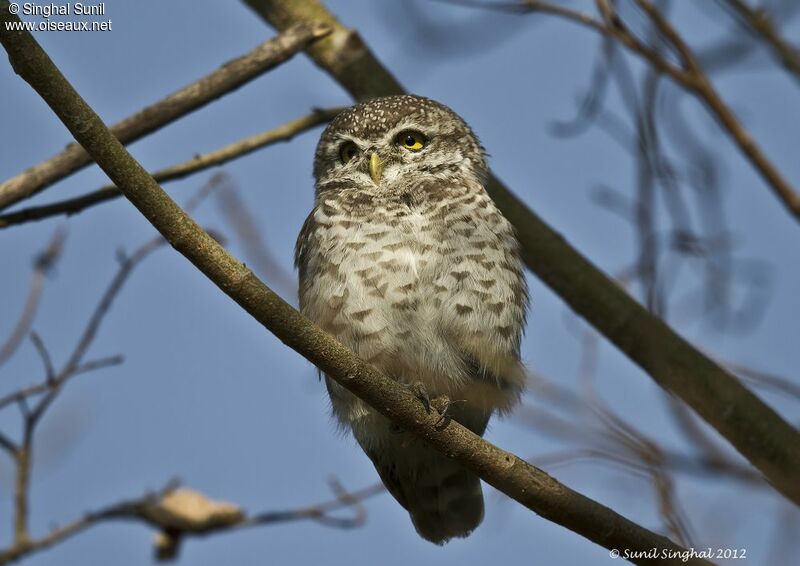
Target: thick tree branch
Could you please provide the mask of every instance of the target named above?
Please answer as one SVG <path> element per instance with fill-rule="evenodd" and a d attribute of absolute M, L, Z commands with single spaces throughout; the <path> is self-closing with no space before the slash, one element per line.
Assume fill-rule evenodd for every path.
<path fill-rule="evenodd" d="M 178 251 L 186 257 L 224 292 L 287 345 L 300 353 L 323 371 L 401 427 L 423 438 L 436 449 L 457 461 L 489 483 L 547 519 L 559 523 L 608 548 L 639 550 L 666 549 L 678 553 L 683 550 L 666 538 L 641 527 L 600 504 L 570 489 L 523 460 L 490 444 L 454 421 L 442 422 L 437 411 L 427 412 L 421 403 L 402 386 L 365 362 L 290 306 L 259 280 L 188 216 L 131 156 L 62 75 L 29 33 L 9 33 L 0 26 L 0 38 L 20 75 L 37 91 L 120 190 Z M 684 564 L 679 555 L 671 560 L 638 559 L 639 563 Z M 10 20 L 7 0 L 0 0 L 0 20 Z M 707 563 L 696 558 L 688 563 Z"/>
<path fill-rule="evenodd" d="M 526 264 L 548 286 L 664 388 L 680 397 L 765 475 L 772 485 L 795 503 L 800 502 L 800 433 L 726 371 L 689 344 L 660 319 L 652 315 L 533 212 L 494 176 L 488 188 L 497 205 L 517 230 Z M 355 33 L 345 29 L 318 0 L 244 0 L 260 15 L 279 30 L 312 18 L 333 28 L 331 35 L 306 50 L 310 57 L 358 100 L 404 92 L 396 80 L 361 43 L 352 44 L 333 39 L 351 37 Z M 333 62 L 350 61 L 349 66 Z"/>
<path fill-rule="evenodd" d="M 113 134 L 124 144 L 128 144 L 161 128 L 189 113 L 238 88 L 287 60 L 316 39 L 327 34 L 326 28 L 316 25 L 300 24 L 263 43 L 247 54 L 228 62 L 215 71 L 119 122 L 111 128 Z M 0 210 L 36 194 L 61 179 L 91 163 L 91 158 L 81 146 L 73 143 L 57 155 L 0 184 Z M 22 32 L 4 30 L 6 34 L 14 35 Z"/>
<path fill-rule="evenodd" d="M 272 144 L 291 140 L 297 135 L 328 121 L 339 112 L 340 108 L 316 110 L 307 115 L 289 122 L 278 127 L 243 139 L 208 153 L 196 156 L 189 160 L 152 173 L 153 178 L 162 183 L 182 179 L 189 176 L 226 163 Z M 61 215 L 73 215 L 101 203 L 121 197 L 122 193 L 113 185 L 108 185 L 80 196 L 40 206 L 31 207 L 5 214 L 0 214 L 0 229 L 14 225 Z"/>

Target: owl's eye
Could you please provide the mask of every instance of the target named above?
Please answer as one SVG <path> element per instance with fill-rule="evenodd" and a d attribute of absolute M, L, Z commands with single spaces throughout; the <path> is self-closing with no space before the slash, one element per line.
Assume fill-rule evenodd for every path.
<path fill-rule="evenodd" d="M 422 149 L 426 146 L 428 140 L 422 133 L 411 130 L 400 132 L 396 139 L 396 143 L 406 149 L 412 151 L 418 151 Z"/>
<path fill-rule="evenodd" d="M 346 163 L 355 157 L 359 153 L 359 149 L 354 142 L 348 142 L 343 143 L 340 149 L 339 154 L 342 164 Z"/>

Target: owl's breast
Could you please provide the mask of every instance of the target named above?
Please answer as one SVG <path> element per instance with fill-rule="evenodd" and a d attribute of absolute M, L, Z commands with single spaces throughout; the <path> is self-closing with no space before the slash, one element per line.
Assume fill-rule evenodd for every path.
<path fill-rule="evenodd" d="M 430 321 L 424 321 L 426 300 L 430 295 L 441 261 L 438 251 L 437 239 L 440 235 L 425 214 L 408 209 L 376 208 L 371 215 L 356 220 L 352 215 L 333 214 L 333 207 L 318 206 L 314 214 L 316 223 L 314 252 L 309 253 L 307 275 L 301 285 L 304 289 L 301 303 L 305 313 L 368 359 L 391 352 L 397 352 L 404 340 L 408 340 L 421 329 L 430 326 Z"/>
<path fill-rule="evenodd" d="M 494 356 L 493 351 L 512 352 L 519 333 L 524 306 L 520 291 L 518 260 L 510 256 L 504 242 L 512 234 L 457 203 L 417 209 L 406 206 L 374 206 L 368 216 L 343 213 L 331 204 L 322 202 L 313 213 L 316 226 L 301 289 L 301 306 L 304 313 L 353 349 L 362 357 L 399 379 L 426 381 L 433 391 L 448 389 L 441 380 L 450 384 L 464 374 L 464 356 L 481 357 Z"/>

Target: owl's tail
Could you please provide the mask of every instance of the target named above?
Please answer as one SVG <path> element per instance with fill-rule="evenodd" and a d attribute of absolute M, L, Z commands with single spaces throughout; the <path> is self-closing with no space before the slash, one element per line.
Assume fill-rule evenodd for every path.
<path fill-rule="evenodd" d="M 482 521 L 484 514 L 484 501 L 479 478 L 410 433 L 397 430 L 382 416 L 372 413 L 367 417 L 359 421 L 353 429 L 356 439 L 372 461 L 385 486 L 398 502 L 409 512 L 412 522 L 420 536 L 440 546 L 453 538 L 468 536 Z M 450 416 L 477 434 L 483 435 L 492 412 L 462 404 L 454 405 L 448 410 Z"/>
<path fill-rule="evenodd" d="M 479 478 L 451 460 L 427 447 L 418 445 L 411 450 L 403 450 L 404 454 L 386 458 L 387 454 L 382 452 L 378 458 L 370 456 L 383 482 L 398 502 L 406 508 L 419 535 L 432 542 L 440 545 L 455 537 L 466 537 L 481 523 L 484 513 L 483 495 Z"/>
<path fill-rule="evenodd" d="M 405 486 L 405 506 L 418 533 L 424 538 L 436 544 L 443 544 L 453 537 L 466 537 L 481 523 L 484 513 L 483 495 L 479 478 L 450 461 L 444 459 L 434 467 L 421 472 L 412 485 Z"/>

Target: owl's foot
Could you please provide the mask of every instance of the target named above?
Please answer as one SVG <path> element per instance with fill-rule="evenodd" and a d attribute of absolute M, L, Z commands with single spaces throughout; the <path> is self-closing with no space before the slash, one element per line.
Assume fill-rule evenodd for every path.
<path fill-rule="evenodd" d="M 426 413 L 430 413 L 431 405 L 431 399 L 424 384 L 419 381 L 417 381 L 410 384 L 404 384 L 414 396 L 423 403 Z"/>
<path fill-rule="evenodd" d="M 423 403 L 426 413 L 430 413 L 432 407 L 439 414 L 439 418 L 434 426 L 439 427 L 447 424 L 450 419 L 449 409 L 454 405 L 458 403 L 466 403 L 465 399 L 455 400 L 451 400 L 447 395 L 440 395 L 432 399 L 429 394 L 424 384 L 419 381 L 404 385 L 413 395 Z"/>
<path fill-rule="evenodd" d="M 439 418 L 434 426 L 439 427 L 446 425 L 450 418 L 449 411 L 452 406 L 458 403 L 465 403 L 467 400 L 450 400 L 449 397 L 443 395 L 436 398 L 432 401 L 432 406 L 436 409 L 439 414 Z"/>

